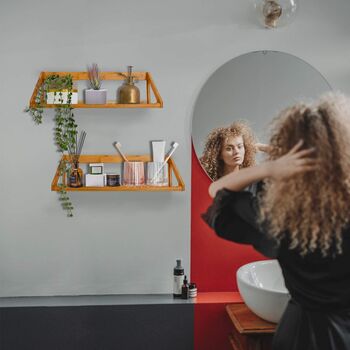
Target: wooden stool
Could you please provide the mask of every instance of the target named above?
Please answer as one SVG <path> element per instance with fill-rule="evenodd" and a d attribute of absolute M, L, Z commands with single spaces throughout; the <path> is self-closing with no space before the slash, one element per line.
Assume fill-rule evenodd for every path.
<path fill-rule="evenodd" d="M 240 303 L 238 304 L 230 304 L 226 306 L 226 310 L 234 326 L 231 334 L 229 338 L 232 346 L 234 350 L 270 350 L 272 342 L 273 335 L 276 329 L 277 324 L 268 322 L 255 315 L 244 303 Z"/>

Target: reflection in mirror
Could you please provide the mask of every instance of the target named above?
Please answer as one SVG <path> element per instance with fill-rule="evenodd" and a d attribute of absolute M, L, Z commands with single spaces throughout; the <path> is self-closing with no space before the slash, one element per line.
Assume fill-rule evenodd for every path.
<path fill-rule="evenodd" d="M 229 61 L 214 72 L 207 81 L 200 92 L 194 108 L 192 127 L 192 138 L 195 152 L 203 168 L 211 179 L 215 180 L 225 174 L 254 164 L 256 154 L 258 162 L 261 158 L 260 153 L 256 152 L 266 150 L 265 144 L 267 140 L 269 122 L 283 109 L 299 101 L 307 101 L 318 97 L 331 89 L 324 77 L 314 68 L 304 61 L 292 55 L 281 52 L 271 51 L 258 51 L 242 55 Z M 243 140 L 243 148 L 237 149 L 240 142 L 239 135 Z"/>
<path fill-rule="evenodd" d="M 205 145 L 202 157 L 199 159 L 206 172 L 212 180 L 216 180 L 221 177 L 231 172 L 236 171 L 242 168 L 251 166 L 255 164 L 256 145 L 256 139 L 250 127 L 243 121 L 236 121 L 229 126 L 214 129 L 208 136 Z"/>

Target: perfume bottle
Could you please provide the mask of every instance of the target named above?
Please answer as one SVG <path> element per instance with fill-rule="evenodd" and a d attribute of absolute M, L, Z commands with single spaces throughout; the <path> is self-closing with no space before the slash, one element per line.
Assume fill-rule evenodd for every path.
<path fill-rule="evenodd" d="M 117 95 L 117 99 L 118 103 L 123 104 L 139 104 L 140 102 L 140 92 L 139 88 L 135 85 L 134 77 L 132 75 L 132 70 L 133 66 L 128 66 L 128 74 L 122 86 L 118 88 Z"/>
<path fill-rule="evenodd" d="M 82 187 L 83 185 L 83 172 L 81 168 L 79 167 L 79 163 L 77 162 L 78 163 L 73 163 L 71 170 L 70 168 L 69 177 L 69 187 L 73 187 L 75 188 Z"/>

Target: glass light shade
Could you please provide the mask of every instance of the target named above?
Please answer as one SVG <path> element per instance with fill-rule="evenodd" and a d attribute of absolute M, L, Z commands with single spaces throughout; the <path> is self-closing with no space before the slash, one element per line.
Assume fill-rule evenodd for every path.
<path fill-rule="evenodd" d="M 294 18 L 296 14 L 298 6 L 298 0 L 254 0 L 254 7 L 257 12 L 259 20 L 262 25 L 267 28 L 274 28 L 284 26 L 290 23 Z"/>

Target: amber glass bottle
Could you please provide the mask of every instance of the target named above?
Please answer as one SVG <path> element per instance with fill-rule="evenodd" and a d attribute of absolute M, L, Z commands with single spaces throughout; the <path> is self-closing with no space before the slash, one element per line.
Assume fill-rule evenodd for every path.
<path fill-rule="evenodd" d="M 69 186 L 72 187 L 76 188 L 84 186 L 83 185 L 83 172 L 81 168 L 80 169 L 79 164 L 78 162 L 73 164 L 71 169 L 69 173 Z"/>

